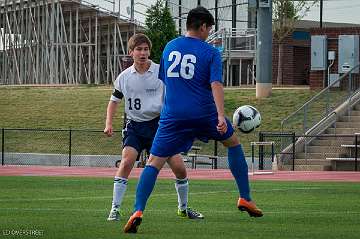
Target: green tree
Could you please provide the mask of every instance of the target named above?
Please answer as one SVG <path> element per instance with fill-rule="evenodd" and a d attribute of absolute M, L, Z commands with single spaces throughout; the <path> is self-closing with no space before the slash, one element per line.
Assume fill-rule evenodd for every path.
<path fill-rule="evenodd" d="M 145 32 L 152 42 L 151 58 L 155 62 L 159 62 L 162 52 L 167 42 L 177 37 L 177 33 L 174 20 L 171 15 L 169 8 L 165 4 L 164 0 L 157 0 L 155 4 L 148 8 L 146 20 L 145 19 L 146 30 Z"/>
<path fill-rule="evenodd" d="M 282 74 L 284 43 L 285 38 L 294 31 L 294 26 L 295 22 L 302 19 L 310 9 L 313 6 L 319 2 L 319 0 L 273 0 L 273 35 L 274 39 L 278 42 L 279 46 L 278 51 L 278 58 L 277 81 L 277 85 L 282 84 Z"/>

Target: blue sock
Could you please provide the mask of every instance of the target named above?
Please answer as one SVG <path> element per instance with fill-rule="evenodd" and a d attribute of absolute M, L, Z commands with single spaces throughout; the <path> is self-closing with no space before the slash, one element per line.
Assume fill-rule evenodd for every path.
<path fill-rule="evenodd" d="M 136 199 L 134 207 L 134 211 L 144 211 L 147 201 L 150 196 L 151 192 L 153 191 L 159 170 L 151 165 L 146 165 L 140 177 L 137 187 L 136 195 Z"/>
<path fill-rule="evenodd" d="M 230 169 L 236 181 L 238 188 L 241 197 L 249 201 L 251 201 L 250 195 L 250 191 L 248 175 L 248 168 L 242 148 L 242 147 L 239 143 L 239 145 L 232 147 L 228 148 L 228 161 Z"/>

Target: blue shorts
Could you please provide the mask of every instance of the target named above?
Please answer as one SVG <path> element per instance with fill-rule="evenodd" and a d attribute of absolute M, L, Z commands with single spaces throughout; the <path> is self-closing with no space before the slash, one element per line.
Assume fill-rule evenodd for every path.
<path fill-rule="evenodd" d="M 218 123 L 217 115 L 209 118 L 194 119 L 188 120 L 180 120 L 176 121 L 167 119 L 161 119 L 150 152 L 154 155 L 160 157 L 169 157 L 182 152 L 188 152 L 196 138 L 204 142 L 208 142 L 210 139 L 214 140 L 221 141 L 225 140 L 229 138 L 233 135 L 234 130 L 230 121 L 226 117 L 227 127 L 227 132 L 223 135 L 218 132 L 216 127 Z"/>
<path fill-rule="evenodd" d="M 149 152 L 155 135 L 159 124 L 159 117 L 149 121 L 141 122 L 137 122 L 130 120 L 127 121 L 125 129 L 123 131 L 123 147 L 128 146 L 135 148 L 139 154 L 145 149 L 148 153 Z"/>

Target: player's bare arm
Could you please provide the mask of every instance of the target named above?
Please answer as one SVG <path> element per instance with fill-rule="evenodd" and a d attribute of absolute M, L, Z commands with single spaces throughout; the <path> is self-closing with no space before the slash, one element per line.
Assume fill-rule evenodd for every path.
<path fill-rule="evenodd" d="M 112 125 L 113 115 L 115 114 L 117 106 L 117 102 L 113 101 L 110 100 L 107 107 L 107 111 L 106 122 L 104 132 L 107 136 L 111 137 L 113 134 L 113 129 Z"/>
<path fill-rule="evenodd" d="M 218 121 L 217 130 L 222 134 L 224 134 L 227 130 L 227 125 L 225 120 L 224 111 L 224 96 L 223 85 L 221 82 L 215 81 L 211 83 L 211 85 L 212 91 L 216 107 L 218 115 Z"/>

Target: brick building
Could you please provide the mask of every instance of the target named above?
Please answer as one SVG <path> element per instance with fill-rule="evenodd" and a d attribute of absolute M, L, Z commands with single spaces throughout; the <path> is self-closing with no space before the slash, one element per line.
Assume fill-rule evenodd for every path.
<path fill-rule="evenodd" d="M 321 28 L 323 29 L 318 28 L 314 28 L 310 29 L 310 35 L 327 35 L 327 51 L 335 51 L 335 59 L 334 63 L 330 69 L 330 73 L 338 74 L 338 61 L 339 57 L 338 52 L 338 43 L 339 35 L 360 35 L 360 27 L 359 25 L 355 27 L 335 27 Z M 327 71 L 310 71 L 309 84 L 311 88 L 322 88 L 326 85 L 327 79 Z M 359 74 L 355 74 L 357 79 L 359 76 Z"/>
<path fill-rule="evenodd" d="M 338 35 L 360 35 L 360 25 L 343 23 L 339 23 L 323 22 L 323 28 L 319 28 L 319 22 L 303 20 L 296 23 L 294 32 L 285 39 L 283 49 L 283 80 L 282 85 L 308 85 L 312 88 L 322 88 L 326 79 L 327 73 L 323 71 L 310 71 L 311 53 L 311 35 L 327 35 L 328 41 L 328 51 L 336 51 L 336 60 L 338 57 Z M 279 45 L 274 39 L 273 46 L 273 84 L 276 84 L 278 60 L 278 49 Z M 331 73 L 337 73 L 337 59 L 331 69 Z"/>

